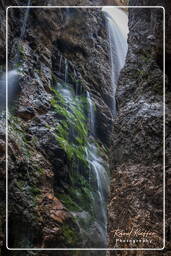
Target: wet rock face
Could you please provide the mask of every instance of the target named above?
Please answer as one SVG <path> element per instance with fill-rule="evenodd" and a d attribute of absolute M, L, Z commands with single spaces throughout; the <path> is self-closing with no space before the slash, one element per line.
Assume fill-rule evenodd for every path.
<path fill-rule="evenodd" d="M 125 66 L 121 73 L 117 91 L 118 111 L 118 115 L 114 121 L 113 132 L 111 163 L 112 182 L 111 185 L 111 195 L 109 205 L 109 247 L 116 247 L 117 229 L 123 232 L 128 232 L 132 230 L 147 230 L 156 233 L 152 235 L 152 243 L 143 245 L 145 247 L 162 247 L 162 240 L 163 236 L 162 232 L 163 224 L 163 85 L 162 54 L 162 30 L 162 9 L 132 9 L 129 10 L 129 27 L 130 31 L 128 39 L 128 43 L 129 47 Z M 170 140 L 169 129 L 170 117 L 169 110 L 170 104 L 168 98 L 169 98 L 168 83 L 166 83 L 166 121 L 167 137 L 166 142 L 168 146 Z M 166 146 L 166 169 L 168 177 L 170 176 L 169 168 L 170 162 L 170 157 L 169 148 Z M 141 252 L 141 255 L 170 255 L 167 251 L 161 252 Z M 129 5 L 148 5 L 150 1 L 130 1 Z M 140 255 L 139 252 L 122 252 L 117 252 L 117 255 Z M 130 247 L 130 244 L 120 242 L 117 247 Z M 170 232 L 169 218 L 166 228 L 166 235 Z M 170 238 L 167 236 L 166 246 L 170 249 Z M 110 252 L 110 255 L 116 255 L 116 252 Z M 165 4 L 161 1 L 158 5 Z M 166 11 L 168 16 L 169 10 Z M 170 48 L 167 48 L 168 53 Z"/>
<path fill-rule="evenodd" d="M 17 52 L 19 52 L 21 62 L 23 66 L 19 83 L 21 90 L 18 100 L 18 106 L 10 116 L 9 127 L 9 150 L 10 190 L 9 199 L 12 203 L 9 209 L 9 223 L 13 231 L 10 235 L 10 246 L 15 246 L 15 239 L 21 241 L 21 248 L 27 241 L 27 246 L 50 247 L 80 247 L 80 231 L 73 217 L 56 194 L 70 188 L 69 165 L 66 154 L 59 146 L 55 139 L 55 128 L 59 123 L 60 118 L 53 110 L 50 103 L 52 96 L 50 88 L 54 81 L 53 77 L 54 73 L 60 79 L 65 79 L 65 60 L 67 60 L 69 71 L 68 81 L 72 84 L 75 70 L 77 80 L 81 80 L 80 92 L 84 87 L 90 91 L 96 105 L 96 131 L 99 139 L 105 144 L 110 145 L 109 137 L 112 123 L 110 109 L 111 95 L 108 52 L 108 45 L 106 39 L 105 20 L 97 10 L 91 11 L 78 10 L 71 12 L 68 20 L 66 10 L 61 10 L 57 13 L 53 11 L 47 15 L 47 10 L 32 11 L 29 15 L 28 26 L 23 40 L 19 40 L 21 23 L 24 12 L 10 12 L 9 29 L 10 68 L 14 67 L 12 62 L 17 59 Z M 113 125 L 113 139 L 111 151 L 112 173 L 111 196 L 109 204 L 109 213 L 110 221 L 109 225 L 110 247 L 115 246 L 112 231 L 118 224 L 123 229 L 128 223 L 128 227 L 139 227 L 139 223 L 148 228 L 153 225 L 157 234 L 161 236 L 161 224 L 162 212 L 161 208 L 162 194 L 161 182 L 162 178 L 162 117 L 161 42 L 161 12 L 140 11 L 139 16 L 133 9 L 130 13 L 130 27 L 132 31 L 129 37 L 129 51 L 126 66 L 121 75 L 117 96 L 119 107 L 119 113 Z M 15 254 L 5 249 L 5 195 L 4 191 L 5 183 L 5 117 L 1 114 L 0 129 L 0 199 L 0 243 L 2 256 Z M 0 43 L 0 63 L 4 71 L 5 55 L 5 5 L 17 5 L 16 1 L 1 1 L 0 20 L 1 18 L 0 29 L 1 34 Z M 113 1 L 54 1 L 33 1 L 32 5 L 93 5 L 112 4 Z M 14 255 L 38 255 L 42 256 L 53 255 L 68 256 L 83 255 L 87 256 L 87 252 L 72 251 L 44 251 L 38 252 L 26 251 L 18 252 Z M 152 1 L 130 1 L 129 5 L 152 5 Z M 137 256 L 143 253 L 132 251 L 124 254 L 118 252 L 111 252 L 111 255 L 133 255 Z M 170 255 L 166 252 L 148 252 L 147 255 Z M 167 45 L 167 54 L 170 56 L 170 34 L 168 32 Z M 169 31 L 170 18 L 167 16 L 167 30 Z M 167 151 L 167 166 L 169 170 L 169 155 Z M 148 213 L 152 213 L 154 223 L 152 223 Z M 96 255 L 101 253 L 90 251 L 90 255 Z M 167 118 L 167 123 L 168 135 L 170 122 Z M 167 135 L 167 147 L 171 144 Z M 170 185 L 170 179 L 168 179 L 168 189 Z M 166 59 L 170 64 L 170 57 Z M 169 227 L 166 234 L 170 234 Z M 162 1 L 157 5 L 163 5 Z M 142 219 L 142 215 L 148 217 Z M 60 58 L 62 63 L 60 68 Z"/>
<path fill-rule="evenodd" d="M 102 15 L 99 16 L 100 9 L 91 10 L 87 11 L 87 9 L 71 9 L 67 12 L 69 14 L 67 19 L 64 18 L 64 23 L 59 32 L 59 39 L 55 43 L 63 56 L 68 58 L 72 60 L 72 63 L 68 62 L 70 71 L 75 70 L 76 75 L 77 79 L 81 80 L 81 85 L 89 90 L 92 94 L 95 103 L 97 107 L 97 121 L 96 126 L 97 130 L 97 134 L 102 141 L 106 144 L 110 144 L 110 136 L 104 131 L 111 130 L 111 126 L 112 118 L 110 111 L 111 104 L 112 100 L 110 95 L 111 93 L 110 83 L 108 49 L 105 19 Z M 59 73 L 60 64 L 55 57 L 55 55 L 57 59 L 59 53 L 55 52 L 56 47 L 54 50 L 53 67 L 55 72 Z M 104 111 L 102 112 L 100 111 L 101 105 Z M 65 59 L 62 59 L 64 64 Z M 104 120 L 105 122 L 101 121 Z"/>
<path fill-rule="evenodd" d="M 109 146 L 112 120 L 110 108 L 110 81 L 108 47 L 105 20 L 100 10 L 93 10 L 79 9 L 75 10 L 61 9 L 43 10 L 30 10 L 27 26 L 23 38 L 20 37 L 22 22 L 25 12 L 14 9 L 9 9 L 9 70 L 19 69 L 19 76 L 18 83 L 20 90 L 17 96 L 17 102 L 10 107 L 9 128 L 9 144 L 8 148 L 9 158 L 9 226 L 11 230 L 9 236 L 9 247 L 52 247 L 67 248 L 82 247 L 80 229 L 75 219 L 64 203 L 58 197 L 59 193 L 65 193 L 72 188 L 69 174 L 70 166 L 66 153 L 57 143 L 55 131 L 61 116 L 54 112 L 51 102 L 53 95 L 51 88 L 55 82 L 56 77 L 60 80 L 65 81 L 66 71 L 66 64 L 68 69 L 67 82 L 72 85 L 79 79 L 79 91 L 89 90 L 95 103 L 97 120 L 95 129 L 99 140 Z M 0 136 L 1 145 L 0 149 L 1 173 L 3 178 L 0 184 L 1 194 L 1 216 L 0 223 L 2 227 L 0 233 L 2 252 L 10 255 L 4 248 L 5 236 L 4 238 L 5 223 L 4 200 L 5 174 L 4 170 L 5 164 L 5 117 L 2 113 Z M 0 61 L 4 65 L 5 50 L 2 42 L 0 46 L 3 49 L 0 54 Z M 53 255 L 53 252 L 44 253 L 34 255 Z M 15 2 L 9 1 L 5 4 L 15 5 Z M 74 253 L 65 253 L 59 255 L 74 255 Z M 0 14 L 4 20 L 4 9 Z M 4 33 L 3 22 L 0 29 Z M 45 6 L 48 1 L 44 1 Z"/>

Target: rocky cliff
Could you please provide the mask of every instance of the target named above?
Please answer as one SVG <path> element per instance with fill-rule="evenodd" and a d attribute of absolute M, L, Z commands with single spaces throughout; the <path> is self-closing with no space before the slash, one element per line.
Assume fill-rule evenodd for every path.
<path fill-rule="evenodd" d="M 110 142 L 110 137 L 112 120 L 110 106 L 112 100 L 110 90 L 110 80 L 108 48 L 105 20 L 100 9 L 32 9 L 26 14 L 27 10 L 10 8 L 8 12 L 9 22 L 8 30 L 9 44 L 9 73 L 18 83 L 15 99 L 9 99 L 9 112 L 8 161 L 9 184 L 8 182 L 9 196 L 8 220 L 9 232 L 9 248 L 56 248 L 98 247 L 98 239 L 91 242 L 84 238 L 89 236 L 81 232 L 80 225 L 90 225 L 91 200 L 91 192 L 87 183 L 87 174 L 81 149 L 85 132 L 84 119 L 80 126 L 75 123 L 78 138 L 79 152 L 72 147 L 62 148 L 60 142 L 64 135 L 59 128 L 64 118 L 68 118 L 70 114 L 58 104 L 59 100 L 63 104 L 62 98 L 58 97 L 52 89 L 63 81 L 75 90 L 84 104 L 85 92 L 88 91 L 91 95 L 96 111 L 96 121 L 95 125 L 96 139 L 99 145 L 99 149 L 103 154 L 103 145 L 107 147 Z M 1 185 L 2 209 L 1 220 L 2 226 L 1 235 L 4 241 L 5 219 L 5 196 L 4 191 L 5 175 L 5 117 L 3 111 L 1 117 L 1 156 L 2 166 L 1 171 L 3 178 Z M 76 168 L 70 154 L 74 154 L 80 159 L 79 170 L 74 169 Z M 2 72 L 4 69 L 4 59 L 5 53 L 4 44 L 1 43 L 1 54 Z M 4 2 L 0 2 L 2 6 L 1 16 L 4 21 L 5 9 Z M 74 172 L 79 171 L 85 174 L 74 176 L 70 173 L 72 168 Z M 72 113 L 77 117 L 83 118 L 80 111 Z M 2 254 L 7 253 L 3 244 Z M 75 216 L 73 212 L 79 212 L 80 216 Z M 26 16 L 27 24 L 22 25 Z M 4 36 L 4 23 L 1 28 Z M 20 70 L 16 76 L 15 72 L 16 69 Z M 44 1 L 44 5 L 52 4 Z M 11 1 L 8 5 L 16 5 Z M 92 226 L 92 233 L 96 232 Z M 9 80 L 9 91 L 11 85 Z"/>
<path fill-rule="evenodd" d="M 86 91 L 90 93 L 95 106 L 96 120 L 95 124 L 96 138 L 102 157 L 106 162 L 110 162 L 111 176 L 111 191 L 108 207 L 109 223 L 108 227 L 109 239 L 109 247 L 116 247 L 113 230 L 118 229 L 142 228 L 154 232 L 153 246 L 162 246 L 162 178 L 163 180 L 162 163 L 163 112 L 162 55 L 162 10 L 129 9 L 129 48 L 125 66 L 121 74 L 117 92 L 118 112 L 117 117 L 113 120 L 111 112 L 112 98 L 111 91 L 109 47 L 107 37 L 105 19 L 100 10 L 96 9 L 76 9 L 72 10 L 64 9 L 30 9 L 27 26 L 23 28 L 23 22 L 26 10 L 9 9 L 9 70 L 20 69 L 20 74 L 16 77 L 18 86 L 15 99 L 10 102 L 8 150 L 9 176 L 9 247 L 65 248 L 86 247 L 98 247 L 96 240 L 91 244 L 86 235 L 81 232 L 80 225 L 80 219 L 85 227 L 94 221 L 86 217 L 91 210 L 91 191 L 86 181 L 86 173 L 73 178 L 70 173 L 73 165 L 68 152 L 60 144 L 56 137 L 56 127 L 60 127 L 60 123 L 62 119 L 61 113 L 57 112 L 54 100 L 61 101 L 52 89 L 56 84 L 66 80 L 81 97 L 83 104 Z M 1 114 L 0 127 L 0 154 L 1 168 L 0 195 L 1 201 L 0 206 L 1 214 L 0 221 L 1 255 L 37 255 L 41 256 L 56 255 L 100 255 L 99 251 L 9 251 L 5 247 L 5 116 L 4 110 Z M 0 57 L 1 71 L 5 72 L 5 10 L 6 6 L 19 4 L 19 1 L 1 1 L 0 17 L 1 21 Z M 95 5 L 111 4 L 111 1 L 75 1 L 65 1 L 65 5 Z M 131 251 L 126 252 L 112 251 L 109 255 L 157 255 L 155 251 L 150 253 Z M 64 1 L 47 1 L 32 1 L 32 5 L 64 5 Z M 169 98 L 167 98 L 167 137 L 166 146 L 170 145 L 169 124 Z M 166 47 L 167 55 L 166 62 L 170 64 L 170 33 L 168 33 Z M 132 1 L 128 5 L 152 5 L 151 1 Z M 166 165 L 169 187 L 169 150 L 166 150 Z M 157 254 L 169 256 L 169 240 L 166 250 Z M 167 11 L 166 21 L 169 32 L 170 17 Z M 168 240 L 170 234 L 169 221 L 166 229 Z M 94 228 L 90 231 L 95 235 L 98 241 L 98 234 Z M 78 216 L 75 217 L 74 212 L 81 212 L 78 224 Z M 170 95 L 169 84 L 167 81 L 167 95 Z M 21 27 L 25 30 L 21 37 Z M 158 5 L 165 5 L 162 0 Z M 105 148 L 110 149 L 107 154 Z M 86 169 L 83 164 L 82 171 Z"/>
<path fill-rule="evenodd" d="M 142 235 L 137 233 L 147 231 L 155 233 L 145 236 L 152 239 L 150 246 L 155 248 L 159 247 L 163 247 L 162 239 L 163 239 L 163 151 L 163 48 L 163 30 L 162 25 L 163 13 L 163 9 L 133 9 L 129 8 L 129 31 L 128 43 L 129 47 L 125 66 L 121 73 L 117 93 L 118 107 L 119 111 L 114 123 L 112 135 L 112 148 L 111 167 L 112 171 L 111 186 L 111 194 L 109 206 L 109 219 L 110 247 L 116 246 L 123 247 L 130 246 L 129 239 L 140 239 Z M 169 99 L 170 95 L 170 80 L 166 79 L 166 171 L 167 179 L 170 175 L 170 160 L 169 146 L 170 136 L 168 132 L 170 125 L 170 103 Z M 130 252 L 116 253 L 119 255 L 170 255 L 170 222 L 166 215 L 167 224 L 166 229 L 166 249 L 160 252 L 147 252 L 143 251 L 139 252 L 134 251 Z M 160 5 L 166 7 L 166 24 L 169 24 L 169 6 L 166 6 L 164 2 L 134 1 L 130 1 L 128 5 Z M 166 45 L 166 62 L 170 59 L 169 41 Z M 149 244 L 144 244 L 140 241 L 139 247 L 149 247 Z M 167 202 L 166 200 L 166 210 L 169 211 Z M 121 239 L 117 244 L 115 240 L 119 238 Z M 131 247 L 137 246 L 137 241 Z M 110 252 L 110 255 L 115 255 L 115 252 Z M 127 239 L 127 244 L 122 242 Z"/>

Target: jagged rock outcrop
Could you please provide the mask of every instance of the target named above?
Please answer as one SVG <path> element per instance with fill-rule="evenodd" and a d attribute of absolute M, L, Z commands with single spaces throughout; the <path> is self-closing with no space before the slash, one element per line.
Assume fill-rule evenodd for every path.
<path fill-rule="evenodd" d="M 129 9 L 129 33 L 128 42 L 129 48 L 125 66 L 121 73 L 117 92 L 118 110 L 118 114 L 114 122 L 113 133 L 111 168 L 112 173 L 111 194 L 109 205 L 109 243 L 110 247 L 133 247 L 138 245 L 122 242 L 126 239 L 142 239 L 142 235 L 135 235 L 136 230 L 143 232 L 149 231 L 155 233 L 147 235 L 148 240 L 151 240 L 151 244 L 147 243 L 140 243 L 138 247 L 158 247 L 163 248 L 163 230 L 163 79 L 163 39 L 163 30 L 162 25 L 163 13 L 163 9 Z M 166 170 L 167 178 L 170 177 L 170 160 L 169 145 L 170 137 L 169 133 L 170 127 L 170 103 L 169 99 L 170 95 L 169 88 L 170 81 L 166 79 Z M 167 224 L 166 227 L 166 249 L 160 252 L 159 251 L 149 252 L 144 251 L 138 252 L 134 251 L 122 252 L 110 252 L 110 255 L 170 255 L 170 217 L 166 215 Z M 170 14 L 169 3 L 167 7 L 164 1 L 130 1 L 128 5 L 160 5 L 166 7 L 166 25 L 170 22 Z M 169 61 L 169 48 L 167 43 L 166 48 L 166 60 Z M 168 198 L 167 196 L 166 211 L 169 212 Z M 121 232 L 132 232 L 131 235 L 121 234 Z M 121 238 L 121 242 L 116 243 L 116 238 Z M 166 34 L 169 40 L 170 34 Z M 168 26 L 165 30 L 168 31 Z"/>
<path fill-rule="evenodd" d="M 10 102 L 8 150 L 9 196 L 8 221 L 9 231 L 8 244 L 10 248 L 44 248 L 77 248 L 85 246 L 81 237 L 80 228 L 73 214 L 67 209 L 68 203 L 73 207 L 86 209 L 90 210 L 89 201 L 89 191 L 83 189 L 84 184 L 76 193 L 80 193 L 75 204 L 70 197 L 73 188 L 70 177 L 70 162 L 65 152 L 60 146 L 56 139 L 56 129 L 59 125 L 60 115 L 55 112 L 51 102 L 54 96 L 51 89 L 56 81 L 65 81 L 67 73 L 67 82 L 74 86 L 78 80 L 78 90 L 88 90 L 91 94 L 96 107 L 96 128 L 97 140 L 103 144 L 109 146 L 112 120 L 110 108 L 111 102 L 111 91 L 108 48 L 105 20 L 100 9 L 39 9 L 31 9 L 28 14 L 27 25 L 23 27 L 25 11 L 12 8 L 8 10 L 9 18 L 9 70 L 20 69 L 19 74 L 15 75 L 19 87 L 14 102 Z M 2 227 L 1 238 L 1 255 L 14 255 L 5 249 L 5 169 L 5 116 L 1 113 L 1 130 L 0 134 L 1 144 L 1 172 L 2 176 L 1 189 L 1 223 Z M 1 13 L 2 23 L 1 29 L 4 36 L 5 3 L 1 1 L 2 9 Z M 2 72 L 5 68 L 4 63 L 5 50 L 2 42 L 1 47 L 1 54 Z M 35 253 L 35 255 L 54 255 L 50 252 Z M 61 252 L 60 255 L 74 255 L 74 252 Z M 7 5 L 15 5 L 15 2 L 8 1 Z M 65 198 L 61 198 L 63 194 L 69 196 Z M 44 5 L 51 4 L 44 0 Z M 26 29 L 23 34 L 20 29 Z M 15 252 L 15 255 L 20 255 L 20 252 Z M 32 4 L 37 4 L 33 0 Z M 33 253 L 28 251 L 28 255 Z"/>

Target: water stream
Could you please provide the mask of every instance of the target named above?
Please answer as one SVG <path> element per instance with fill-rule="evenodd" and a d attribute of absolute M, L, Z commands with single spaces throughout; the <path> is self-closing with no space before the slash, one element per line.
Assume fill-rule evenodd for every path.
<path fill-rule="evenodd" d="M 74 104 L 76 106 L 81 104 L 81 97 L 86 97 L 87 105 L 87 110 L 84 112 L 87 119 L 88 133 L 87 141 L 85 146 L 86 158 L 88 164 L 87 168 L 89 169 L 87 177 L 83 172 L 85 168 L 81 168 L 79 162 L 75 161 L 75 165 L 78 164 L 75 168 L 76 172 L 80 172 L 79 174 L 85 177 L 91 188 L 91 196 L 89 204 L 91 205 L 91 212 L 94 216 L 90 216 L 90 212 L 85 210 L 73 211 L 72 214 L 77 217 L 79 226 L 85 241 L 84 247 L 95 248 L 107 248 L 107 201 L 109 190 L 108 166 L 101 154 L 101 150 L 96 137 L 96 118 L 95 107 L 91 93 L 87 91 L 81 94 L 82 89 L 79 85 L 77 77 L 77 73 L 74 69 L 74 76 L 76 81 L 74 86 L 68 83 L 69 77 L 68 73 L 69 67 L 69 63 L 67 59 L 63 59 L 62 54 L 60 57 L 59 69 L 59 73 L 63 71 L 64 75 L 64 81 L 56 84 L 56 88 L 68 104 L 68 108 Z M 111 78 L 113 93 L 113 113 L 116 114 L 116 104 L 115 99 L 116 87 L 120 72 L 124 64 L 127 51 L 127 31 L 124 32 L 124 26 L 128 27 L 127 18 L 121 18 L 121 10 L 114 8 L 115 10 L 111 11 L 111 8 L 103 8 L 107 19 L 110 51 L 111 65 Z M 12 70 L 8 72 L 8 91 L 9 101 L 15 95 L 18 81 L 18 70 Z M 23 39 L 26 29 L 29 13 L 29 8 L 27 8 L 24 18 L 23 24 L 21 31 L 20 39 Z M 3 73 L 0 82 L 2 93 L 2 104 L 5 97 L 5 77 Z M 70 126 L 70 137 L 74 137 L 75 133 L 74 128 Z M 99 252 L 99 255 L 105 255 L 105 252 Z M 64 70 L 62 70 L 62 66 L 63 62 L 65 66 Z M 31 0 L 28 1 L 28 7 L 31 3 Z M 119 23 L 124 24 L 122 27 Z M 125 13 L 123 17 L 126 17 Z M 72 89 L 75 87 L 75 91 Z"/>
<path fill-rule="evenodd" d="M 17 70 L 12 70 L 8 72 L 8 101 L 10 102 L 14 102 L 16 98 L 16 93 L 17 95 L 18 89 L 19 89 L 17 85 L 18 83 L 18 74 Z M 5 110 L 6 106 L 6 73 L 3 73 L 1 77 L 0 78 L 0 111 L 1 111 Z"/>
<path fill-rule="evenodd" d="M 87 99 L 89 106 L 89 111 L 88 116 L 89 122 L 90 132 L 93 137 L 95 134 L 95 114 L 94 107 L 95 107 L 92 100 L 90 96 L 90 94 L 87 90 Z"/>
<path fill-rule="evenodd" d="M 19 90 L 18 79 L 19 81 L 19 75 L 18 68 L 17 70 L 16 68 L 9 71 L 8 70 L 7 77 L 7 85 L 6 82 L 6 74 L 4 71 L 0 76 L 0 111 L 1 111 L 5 110 L 6 106 L 6 92 L 8 95 L 8 104 L 12 105 L 15 101 L 17 97 L 17 94 Z M 29 12 L 30 8 L 26 8 L 26 11 L 24 16 L 23 23 L 22 28 L 21 26 L 20 40 L 23 40 L 26 29 L 27 24 L 29 15 Z M 18 63 L 19 63 L 20 58 L 20 54 L 18 50 L 15 60 L 15 64 Z M 27 6 L 30 6 L 31 4 L 31 0 L 28 0 L 28 2 Z"/>
<path fill-rule="evenodd" d="M 87 159 L 89 163 L 90 173 L 90 179 L 93 184 L 94 188 L 93 195 L 93 203 L 96 220 L 94 224 L 96 228 L 97 232 L 101 236 L 97 236 L 99 240 L 99 247 L 104 248 L 108 247 L 107 246 L 107 201 L 109 190 L 109 179 L 107 170 L 108 168 L 104 160 L 100 155 L 100 152 L 95 140 L 96 136 L 95 125 L 96 118 L 95 117 L 95 107 L 92 100 L 89 92 L 87 92 L 88 110 L 89 108 L 88 115 L 89 123 L 90 137 L 94 138 L 92 139 L 88 139 L 87 146 Z"/>
<path fill-rule="evenodd" d="M 86 90 L 86 93 L 83 93 L 86 98 L 87 104 L 87 110 L 85 114 L 87 120 L 88 132 L 87 142 L 85 146 L 86 150 L 86 157 L 88 164 L 88 174 L 86 179 L 89 183 L 92 192 L 91 193 L 90 204 L 91 212 L 84 209 L 81 211 L 73 211 L 72 214 L 77 218 L 77 222 L 80 228 L 82 237 L 84 242 L 84 247 L 95 248 L 107 248 L 108 244 L 107 237 L 107 200 L 109 192 L 109 185 L 108 166 L 107 164 L 101 155 L 101 150 L 97 142 L 96 131 L 96 117 L 94 100 L 90 92 Z M 121 69 L 123 68 L 127 51 L 127 34 L 128 20 L 126 15 L 121 10 L 114 8 L 114 11 L 109 8 L 104 8 L 103 10 L 107 20 L 109 45 L 111 62 L 111 78 L 113 93 L 113 114 L 116 115 L 116 104 L 115 99 L 116 87 Z M 80 98 L 82 97 L 79 83 L 77 81 L 77 73 L 74 69 L 74 76 L 76 81 L 74 85 L 68 84 L 68 61 L 66 57 L 64 62 L 65 66 L 63 71 L 64 75 L 64 79 L 63 83 L 59 84 L 56 88 L 64 98 L 69 107 L 74 103 L 76 105 L 80 105 Z M 81 173 L 80 165 L 79 161 L 74 161 L 76 166 L 74 166 L 76 173 L 76 171 L 85 177 L 85 175 Z M 74 136 L 74 131 L 73 127 L 70 127 L 70 133 Z M 61 69 L 61 56 L 60 58 L 59 69 Z M 99 255 L 105 255 L 105 252 L 100 252 Z"/>
<path fill-rule="evenodd" d="M 23 39 L 25 34 L 27 23 L 29 15 L 30 8 L 26 8 L 25 15 L 24 14 L 23 24 L 21 28 L 21 32 L 20 37 L 21 41 Z M 28 0 L 27 6 L 30 6 L 31 4 L 31 0 Z"/>
<path fill-rule="evenodd" d="M 65 83 L 67 83 L 68 75 L 68 62 L 66 58 L 65 59 Z"/>
<path fill-rule="evenodd" d="M 91 95 L 88 91 L 85 93 L 77 94 L 77 90 L 81 91 L 79 89 L 75 90 L 75 85 L 68 84 L 66 79 L 68 75 L 68 62 L 69 61 L 65 60 L 65 64 L 66 66 L 64 70 L 65 77 L 63 83 L 58 82 L 56 88 L 65 100 L 68 106 L 72 106 L 72 104 L 79 105 L 80 107 L 82 96 L 87 101 L 85 115 L 87 120 L 88 134 L 87 141 L 85 147 L 85 156 L 87 160 L 88 166 L 87 165 L 88 173 L 86 169 L 85 172 L 87 173 L 82 173 L 83 167 L 81 167 L 79 161 L 75 160 L 74 163 L 74 170 L 84 177 L 89 184 L 91 192 L 91 196 L 88 203 L 91 209 L 90 212 L 83 209 L 77 212 L 73 210 L 72 214 L 77 218 L 77 222 L 80 228 L 81 233 L 84 242 L 83 247 L 106 248 L 107 246 L 107 199 L 109 191 L 109 187 L 108 168 L 107 164 L 104 160 L 100 154 L 100 150 L 96 140 L 96 136 L 95 121 L 96 123 L 95 107 Z M 74 127 L 69 127 L 70 131 L 71 137 L 75 135 Z M 105 255 L 102 251 L 99 255 Z M 73 72 L 76 78 L 76 71 Z M 79 84 L 76 85 L 79 87 Z M 71 141 L 72 144 L 72 138 Z"/>
<path fill-rule="evenodd" d="M 109 190 L 109 179 L 107 170 L 108 168 L 105 164 L 104 159 L 100 156 L 99 151 L 96 144 L 93 142 L 88 142 L 87 151 L 87 157 L 89 162 L 90 172 L 90 183 L 93 184 L 94 188 L 93 193 L 93 203 L 95 215 L 94 230 L 94 236 L 96 233 L 101 235 L 99 237 L 97 236 L 99 240 L 97 245 L 101 248 L 107 248 L 107 201 Z"/>
<path fill-rule="evenodd" d="M 117 83 L 119 78 L 120 72 L 124 65 L 128 47 L 127 44 L 128 24 L 128 18 L 126 14 L 121 9 L 117 8 L 108 7 L 104 7 L 103 10 L 107 20 L 108 35 L 109 41 L 110 56 L 111 62 L 111 79 L 113 94 L 113 104 L 112 109 L 113 115 L 116 115 L 116 99 L 115 99 Z"/>

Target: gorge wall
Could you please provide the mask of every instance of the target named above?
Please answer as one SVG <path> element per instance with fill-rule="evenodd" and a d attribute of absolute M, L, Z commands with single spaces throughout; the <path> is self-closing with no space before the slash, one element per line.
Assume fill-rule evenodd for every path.
<path fill-rule="evenodd" d="M 67 63 L 67 81 L 73 85 L 78 82 L 80 90 L 86 90 L 90 92 L 95 105 L 96 117 L 95 129 L 102 156 L 106 162 L 110 162 L 111 176 L 111 191 L 108 207 L 109 222 L 108 226 L 109 238 L 109 247 L 115 247 L 116 243 L 113 231 L 117 228 L 124 229 L 125 225 L 128 229 L 143 226 L 154 231 L 158 234 L 152 245 L 161 244 L 162 234 L 162 133 L 163 107 L 162 86 L 162 10 L 139 10 L 129 9 L 129 26 L 130 32 L 128 40 L 129 48 L 125 66 L 121 73 L 117 92 L 118 112 L 117 117 L 113 120 L 111 112 L 112 99 L 111 92 L 109 49 L 105 19 L 99 9 L 91 10 L 77 9 L 68 14 L 67 10 L 31 10 L 24 38 L 20 38 L 20 30 L 25 12 L 9 9 L 9 70 L 22 64 L 23 68 L 19 77 L 19 83 L 17 103 L 10 111 L 9 126 L 9 203 L 9 223 L 11 230 L 9 238 L 10 247 L 20 246 L 45 247 L 83 247 L 79 225 L 68 208 L 75 210 L 79 206 L 86 212 L 90 207 L 90 191 L 86 190 L 80 179 L 76 181 L 76 190 L 72 190 L 72 183 L 69 173 L 71 164 L 66 153 L 55 139 L 55 129 L 59 124 L 60 116 L 55 111 L 52 102 L 54 95 L 51 89 L 55 83 L 65 79 Z M 2 112 L 0 123 L 0 159 L 1 163 L 0 172 L 0 222 L 1 256 L 36 255 L 42 256 L 55 255 L 71 256 L 88 255 L 105 255 L 105 252 L 91 251 L 86 252 L 76 251 L 9 251 L 5 247 L 5 117 Z M 166 101 L 166 132 L 166 163 L 168 190 L 170 185 L 170 157 L 169 153 L 170 137 L 170 99 L 170 79 L 168 70 Z M 6 6 L 19 4 L 19 1 L 0 1 L 1 8 L 0 13 L 1 24 L 0 31 L 2 36 L 0 40 L 0 59 L 1 71 L 5 72 L 5 10 Z M 167 220 L 167 249 L 161 252 L 109 251 L 107 255 L 161 255 L 170 256 L 170 223 L 168 215 Z M 111 4 L 111 1 L 65 1 L 47 1 L 32 1 L 32 5 L 100 5 Z M 165 5 L 167 10 L 166 17 L 166 31 L 169 31 L 170 19 L 169 12 L 170 6 L 163 1 L 141 1 L 131 0 L 129 5 Z M 167 33 L 166 54 L 166 62 L 170 64 L 170 33 Z M 77 204 L 73 198 L 77 190 L 79 194 Z M 108 154 L 103 150 L 104 146 L 109 149 Z M 59 196 L 66 193 L 65 199 Z M 169 211 L 169 198 L 166 205 Z M 18 52 L 20 57 L 18 61 Z"/>
<path fill-rule="evenodd" d="M 163 181 L 163 95 L 163 44 L 162 35 L 163 29 L 162 27 L 163 9 L 129 9 L 129 27 L 130 31 L 128 39 L 128 44 L 129 48 L 125 66 L 121 73 L 117 93 L 118 107 L 119 111 L 114 123 L 112 135 L 112 155 L 111 162 L 112 169 L 111 188 L 111 193 L 109 205 L 109 217 L 110 247 L 116 246 L 116 238 L 127 239 L 126 235 L 120 235 L 121 232 L 134 230 L 142 230 L 154 231 L 157 235 L 153 234 L 153 243 L 154 247 L 162 247 L 163 231 Z M 166 79 L 166 182 L 170 176 L 170 154 L 169 152 L 170 136 L 169 132 L 170 128 L 170 82 L 169 75 Z M 160 252 L 131 251 L 125 252 L 110 252 L 109 255 L 170 255 L 170 217 L 166 214 L 166 249 Z M 169 24 L 170 6 L 162 1 L 129 1 L 129 5 L 140 6 L 151 5 L 166 6 L 166 25 Z M 170 42 L 166 41 L 166 61 L 169 61 L 170 52 L 169 48 Z M 169 212 L 169 194 L 167 189 L 166 200 L 166 213 Z M 166 26 L 166 35 L 169 40 L 169 35 L 167 32 L 168 27 Z M 122 241 L 117 244 L 122 247 Z"/>
<path fill-rule="evenodd" d="M 60 106 L 59 101 L 63 104 L 63 99 L 52 90 L 57 84 L 66 83 L 75 90 L 80 97 L 81 104 L 86 104 L 85 91 L 89 92 L 94 105 L 96 119 L 94 126 L 99 151 L 104 161 L 108 162 L 108 158 L 104 148 L 110 146 L 110 136 L 112 127 L 111 102 L 112 103 L 109 63 L 107 36 L 105 19 L 100 9 L 53 9 L 29 9 L 27 23 L 23 25 L 26 9 L 8 9 L 9 17 L 9 70 L 17 81 L 18 85 L 14 101 L 9 100 L 9 131 L 8 142 L 9 190 L 8 225 L 9 229 L 8 244 L 11 248 L 63 248 L 100 247 L 101 237 L 99 227 L 91 213 L 93 207 L 91 198 L 93 194 L 87 181 L 88 171 L 82 151 L 85 129 L 84 118 L 80 125 L 80 119 L 76 119 L 76 126 L 80 146 L 77 151 L 69 145 L 64 149 L 60 144 L 58 131 L 63 119 L 68 118 L 70 112 Z M 3 111 L 1 117 L 1 171 L 3 179 L 1 183 L 2 212 L 1 219 L 2 255 L 23 255 L 23 252 L 11 252 L 5 249 L 5 132 L 5 116 Z M 79 165 L 74 166 L 70 158 L 72 152 L 81 159 Z M 5 56 L 4 44 L 2 44 L 1 71 L 5 70 L 4 60 Z M 25 254 L 43 255 L 56 254 L 56 252 L 29 252 Z M 4 3 L 1 1 L 2 9 L 1 15 L 4 22 L 5 8 Z M 76 255 L 72 252 L 61 252 L 60 255 Z M 82 119 L 82 113 L 78 111 L 73 114 Z M 96 234 L 96 240 L 88 238 Z M 72 175 L 71 171 L 82 174 Z M 16 5 L 11 0 L 8 5 Z M 89 251 L 85 255 L 95 255 Z M 44 6 L 50 3 L 44 0 Z M 32 4 L 40 4 L 32 0 Z M 62 129 L 60 136 L 64 136 Z M 84 226 L 83 233 L 80 227 Z M 16 76 L 16 68 L 19 74 Z M 82 251 L 76 254 L 82 255 Z M 88 231 L 85 230 L 91 225 Z M 9 90 L 11 85 L 9 80 Z M 4 25 L 2 29 L 4 34 Z"/>

